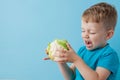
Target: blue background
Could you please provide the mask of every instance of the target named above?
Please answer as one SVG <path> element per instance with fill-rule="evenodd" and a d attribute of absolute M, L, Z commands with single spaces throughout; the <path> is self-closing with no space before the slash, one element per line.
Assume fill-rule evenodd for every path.
<path fill-rule="evenodd" d="M 81 24 L 81 16 L 84 10 L 91 6 L 92 5 L 99 2 L 102 2 L 103 0 L 0 0 L 0 79 L 21 80 L 64 80 L 62 76 L 56 63 L 51 61 L 45 61 L 41 59 L 45 57 L 46 57 L 45 50 L 47 46 L 47 44 L 55 39 L 67 39 L 72 46 L 75 50 L 76 52 L 79 48 L 79 47 L 83 45 L 80 32 L 81 32 L 80 28 Z M 118 0 L 105 0 L 103 1 L 114 5 L 116 8 L 118 12 L 118 22 L 116 26 L 116 29 L 115 34 L 111 40 L 109 40 L 110 43 L 113 48 L 118 52 L 118 56 L 120 57 L 120 37 L 119 33 L 120 27 L 120 1 Z M 120 79 L 120 77 L 118 76 L 116 77 Z M 119 71 L 119 75 L 120 75 L 120 69 Z"/>

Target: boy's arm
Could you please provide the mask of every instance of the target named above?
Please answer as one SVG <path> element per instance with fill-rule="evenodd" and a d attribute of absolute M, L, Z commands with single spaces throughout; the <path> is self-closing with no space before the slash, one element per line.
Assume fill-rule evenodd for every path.
<path fill-rule="evenodd" d="M 53 61 L 59 62 L 63 62 L 62 63 L 66 62 L 70 62 L 74 64 L 75 68 L 77 68 L 80 73 L 84 79 L 85 80 L 106 80 L 110 74 L 111 72 L 110 71 L 106 69 L 101 67 L 97 67 L 97 69 L 95 70 L 91 69 L 82 59 L 82 58 L 77 55 L 76 54 L 74 50 L 72 49 L 70 45 L 68 45 L 69 50 L 67 52 L 63 51 L 58 51 L 60 52 L 55 54 L 54 56 L 59 57 Z M 65 74 L 63 75 L 67 74 L 67 78 L 68 77 L 71 75 L 72 71 L 71 72 L 70 68 L 66 67 L 66 65 L 65 65 L 61 67 L 62 69 Z M 76 73 L 75 76 L 77 76 Z M 64 54 L 59 54 L 62 53 Z M 65 73 L 64 71 L 65 69 Z"/>
<path fill-rule="evenodd" d="M 75 77 L 74 69 L 76 68 L 72 65 L 70 67 L 65 63 L 59 63 L 58 61 L 58 63 L 60 70 L 62 73 L 65 79 L 66 80 L 73 80 Z"/>
<path fill-rule="evenodd" d="M 65 80 L 73 80 L 75 77 L 75 67 L 73 63 L 70 67 L 65 63 L 57 62 L 61 72 L 62 72 L 63 77 L 64 75 Z M 42 59 L 46 60 L 50 60 L 50 58 L 48 57 Z"/>
<path fill-rule="evenodd" d="M 95 71 L 88 67 L 80 57 L 76 57 L 76 61 L 73 63 L 75 66 L 79 71 L 85 80 L 106 80 L 110 74 L 110 71 L 106 69 L 101 67 L 97 67 L 96 71 Z"/>

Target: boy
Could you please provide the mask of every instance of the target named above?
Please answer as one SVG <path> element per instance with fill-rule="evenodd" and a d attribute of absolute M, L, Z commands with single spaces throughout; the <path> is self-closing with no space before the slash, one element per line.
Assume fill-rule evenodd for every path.
<path fill-rule="evenodd" d="M 117 72 L 119 64 L 117 53 L 112 49 L 107 41 L 113 36 L 115 27 L 117 20 L 117 13 L 114 7 L 109 4 L 105 3 L 99 3 L 97 4 L 92 6 L 85 11 L 82 16 L 82 37 L 85 44 L 85 46 L 81 47 L 76 55 L 75 51 L 69 46 L 71 45 L 67 44 L 69 50 L 68 51 L 64 50 L 59 51 L 58 50 L 56 54 L 54 54 L 54 57 L 58 57 L 54 59 L 58 64 L 63 75 L 65 79 L 66 80 L 115 80 L 115 76 Z M 65 63 L 67 62 L 71 62 L 72 64 L 70 67 Z"/>

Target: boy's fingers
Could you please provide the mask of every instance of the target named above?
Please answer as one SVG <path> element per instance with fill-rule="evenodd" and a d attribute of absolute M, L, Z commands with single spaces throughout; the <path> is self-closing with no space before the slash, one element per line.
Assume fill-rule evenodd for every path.
<path fill-rule="evenodd" d="M 58 52 L 58 51 L 54 54 L 52 55 L 55 57 L 65 57 L 65 54 L 61 53 L 63 52 Z"/>
<path fill-rule="evenodd" d="M 62 58 L 56 57 L 55 56 L 54 61 L 59 62 L 64 62 L 64 63 L 69 61 L 65 58 Z"/>
<path fill-rule="evenodd" d="M 50 60 L 50 58 L 48 57 L 44 58 L 42 59 L 44 60 Z"/>
<path fill-rule="evenodd" d="M 54 61 L 58 62 L 63 60 L 62 59 L 58 57 L 56 57 L 55 56 Z"/>
<path fill-rule="evenodd" d="M 72 48 L 70 44 L 68 42 L 67 45 L 68 49 Z"/>
<path fill-rule="evenodd" d="M 61 49 L 63 50 L 57 50 L 56 52 L 62 53 L 66 53 L 67 50 L 65 49 Z"/>

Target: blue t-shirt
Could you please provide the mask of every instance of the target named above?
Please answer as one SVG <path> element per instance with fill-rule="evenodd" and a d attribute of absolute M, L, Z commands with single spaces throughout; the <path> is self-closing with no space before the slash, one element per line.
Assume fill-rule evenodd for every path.
<path fill-rule="evenodd" d="M 119 60 L 117 54 L 109 45 L 108 43 L 105 47 L 93 50 L 89 51 L 91 50 L 87 50 L 85 46 L 80 48 L 78 52 L 78 54 L 90 68 L 94 70 L 98 67 L 102 67 L 110 71 L 111 73 L 107 80 L 115 80 L 115 78 L 119 65 Z M 76 75 L 75 80 L 84 80 L 79 71 L 78 70 L 77 68 L 75 71 Z"/>

